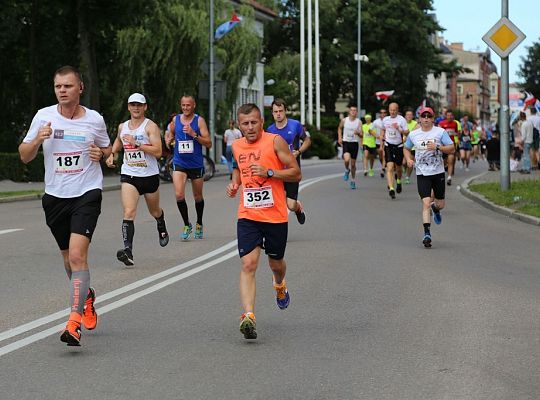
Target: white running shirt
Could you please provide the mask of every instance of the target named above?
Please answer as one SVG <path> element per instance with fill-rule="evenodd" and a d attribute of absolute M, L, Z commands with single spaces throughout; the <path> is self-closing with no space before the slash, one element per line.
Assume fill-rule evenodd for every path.
<path fill-rule="evenodd" d="M 361 123 L 360 119 L 356 118 L 352 120 L 348 117 L 344 118 L 343 132 L 342 140 L 346 142 L 359 142 L 359 136 L 354 133 L 356 131 L 360 129 L 360 123 Z"/>
<path fill-rule="evenodd" d="M 43 142 L 43 148 L 45 172 L 45 193 L 56 197 L 65 198 L 78 197 L 93 189 L 102 189 L 103 176 L 100 163 L 91 161 L 89 155 L 89 145 L 93 143 L 99 147 L 108 147 L 110 143 L 103 117 L 95 111 L 82 106 L 86 114 L 81 118 L 72 120 L 64 117 L 58 112 L 58 105 L 53 105 L 39 110 L 34 117 L 23 143 L 30 143 L 36 138 L 39 128 L 50 121 L 53 134 Z"/>
<path fill-rule="evenodd" d="M 445 172 L 444 167 L 444 163 L 441 151 L 437 150 L 433 151 L 425 149 L 429 142 L 433 142 L 437 145 L 446 145 L 453 144 L 453 141 L 445 130 L 439 127 L 434 126 L 430 131 L 424 131 L 421 129 L 416 129 L 409 133 L 405 145 L 408 149 L 415 148 L 415 162 L 417 175 L 422 175 L 427 176 L 439 174 Z"/>
<path fill-rule="evenodd" d="M 385 142 L 389 144 L 398 145 L 403 143 L 402 135 L 398 130 L 404 131 L 408 130 L 406 119 L 400 115 L 395 116 L 397 117 L 386 116 L 383 120 L 383 127 L 385 130 Z M 398 124 L 396 129 L 395 124 Z"/>
<path fill-rule="evenodd" d="M 159 170 L 157 158 L 150 154 L 143 151 L 143 150 L 132 145 L 123 139 L 126 134 L 132 135 L 136 141 L 146 145 L 151 145 L 149 137 L 146 131 L 146 127 L 149 121 L 146 117 L 142 124 L 137 128 L 133 130 L 129 129 L 129 120 L 122 124 L 122 129 L 120 133 L 120 138 L 124 148 L 124 159 L 121 169 L 121 173 L 126 175 L 140 177 L 146 177 L 159 174 Z"/>

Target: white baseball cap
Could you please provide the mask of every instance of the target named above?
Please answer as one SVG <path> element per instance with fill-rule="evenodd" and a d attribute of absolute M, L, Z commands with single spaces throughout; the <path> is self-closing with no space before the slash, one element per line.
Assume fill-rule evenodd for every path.
<path fill-rule="evenodd" d="M 137 103 L 146 104 L 146 100 L 145 96 L 139 93 L 134 93 L 130 95 L 127 102 L 130 103 Z"/>

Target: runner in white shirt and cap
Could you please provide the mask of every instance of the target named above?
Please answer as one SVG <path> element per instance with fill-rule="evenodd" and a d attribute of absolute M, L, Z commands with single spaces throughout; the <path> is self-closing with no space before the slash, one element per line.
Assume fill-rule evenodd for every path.
<path fill-rule="evenodd" d="M 432 239 L 430 229 L 431 213 L 436 224 L 441 224 L 442 218 L 440 211 L 445 207 L 445 175 L 443 153 L 448 154 L 455 152 L 454 142 L 443 128 L 434 126 L 434 111 L 429 107 L 423 107 L 420 112 L 420 122 L 421 128 L 410 132 L 407 138 L 404 149 L 404 156 L 409 167 L 416 165 L 417 181 L 418 190 L 423 206 L 422 218 L 424 230 L 422 242 L 426 248 L 431 247 Z M 410 150 L 415 147 L 415 154 L 414 159 Z"/>
<path fill-rule="evenodd" d="M 115 166 L 115 159 L 120 151 L 124 149 L 124 157 L 121 169 L 121 196 L 123 208 L 123 219 L 122 226 L 123 248 L 117 251 L 117 259 L 127 266 L 133 266 L 133 240 L 135 231 L 134 222 L 140 195 L 144 196 L 149 212 L 156 220 L 159 239 L 159 244 L 163 247 L 169 243 L 169 237 L 164 218 L 164 213 L 159 203 L 159 170 L 157 158 L 162 154 L 161 132 L 158 126 L 145 116 L 147 105 L 145 96 L 139 93 L 133 93 L 128 99 L 127 103 L 130 114 L 130 119 L 120 124 L 118 128 L 118 133 L 113 145 L 111 154 L 107 160 L 107 165 L 111 168 Z"/>

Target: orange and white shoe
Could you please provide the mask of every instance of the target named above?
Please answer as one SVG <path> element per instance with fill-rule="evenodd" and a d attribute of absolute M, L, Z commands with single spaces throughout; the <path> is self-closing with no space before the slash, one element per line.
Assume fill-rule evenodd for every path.
<path fill-rule="evenodd" d="M 81 332 L 81 315 L 76 312 L 71 312 L 70 316 L 65 329 L 60 338 L 61 341 L 65 343 L 69 346 L 80 346 Z"/>
<path fill-rule="evenodd" d="M 88 293 L 85 304 L 82 316 L 82 323 L 87 330 L 92 330 L 96 328 L 98 320 L 98 316 L 94 306 L 95 299 L 96 297 L 94 288 L 90 287 Z"/>
<path fill-rule="evenodd" d="M 248 312 L 240 315 L 240 324 L 239 328 L 245 339 L 257 339 L 256 325 L 256 321 L 255 316 L 253 312 Z"/>

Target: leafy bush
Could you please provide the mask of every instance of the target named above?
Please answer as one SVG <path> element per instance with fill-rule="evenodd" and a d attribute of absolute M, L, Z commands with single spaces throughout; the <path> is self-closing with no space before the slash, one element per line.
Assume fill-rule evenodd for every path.
<path fill-rule="evenodd" d="M 33 181 L 43 181 L 44 175 L 43 154 L 39 152 L 33 161 L 26 165 L 21 161 L 18 153 L 0 153 L 0 180 L 10 180 L 18 182 Z"/>
<path fill-rule="evenodd" d="M 336 157 L 336 151 L 333 139 L 331 137 L 327 132 L 323 132 L 313 129 L 309 130 L 312 143 L 309 149 L 305 153 L 303 158 L 310 158 L 316 156 L 322 159 L 330 159 Z"/>

